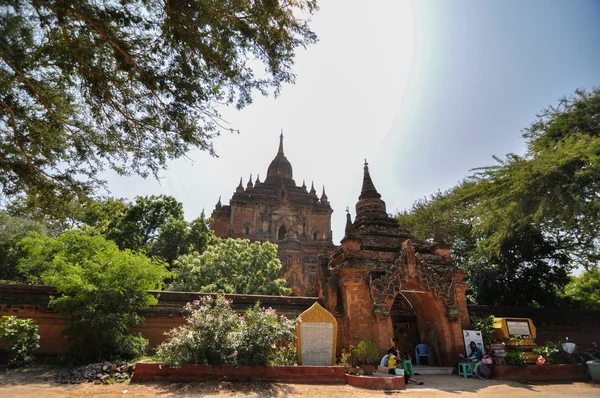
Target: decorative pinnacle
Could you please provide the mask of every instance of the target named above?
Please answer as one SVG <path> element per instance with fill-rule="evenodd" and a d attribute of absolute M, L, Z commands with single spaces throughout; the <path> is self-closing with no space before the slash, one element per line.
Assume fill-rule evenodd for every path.
<path fill-rule="evenodd" d="M 244 186 L 242 185 L 242 181 L 243 177 L 240 177 L 239 187 L 240 187 Z"/>
<path fill-rule="evenodd" d="M 278 156 L 279 154 L 283 155 L 284 154 L 283 147 L 283 129 L 281 129 L 280 140 L 279 148 L 278 152 Z"/>
<path fill-rule="evenodd" d="M 364 171 L 363 182 L 361 192 L 359 199 L 368 198 L 376 198 L 378 199 L 382 197 L 377 191 L 371 179 L 366 158 L 365 160 L 364 167 Z"/>
<path fill-rule="evenodd" d="M 221 203 L 221 195 L 220 195 L 217 203 L 217 207 L 221 207 L 222 206 Z"/>

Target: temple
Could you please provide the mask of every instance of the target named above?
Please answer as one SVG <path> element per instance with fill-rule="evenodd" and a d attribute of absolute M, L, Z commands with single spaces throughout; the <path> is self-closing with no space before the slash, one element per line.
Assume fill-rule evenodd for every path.
<path fill-rule="evenodd" d="M 254 182 L 251 177 L 244 189 L 241 180 L 228 205 L 222 205 L 220 198 L 212 214 L 213 221 L 212 228 L 216 236 L 224 238 L 244 238 L 253 241 L 275 241 L 279 247 L 278 255 L 282 263 L 282 277 L 286 279 L 295 296 L 314 296 L 316 292 L 316 269 L 319 254 L 332 252 L 336 248 L 332 242 L 331 221 L 332 210 L 323 186 L 321 197 L 317 195 L 314 185 L 308 190 L 303 180 L 302 186 L 297 186 L 293 178 L 292 166 L 284 154 L 282 133 L 280 137 L 278 152 L 268 167 L 266 179 L 262 183 L 258 175 Z"/>
<path fill-rule="evenodd" d="M 317 296 L 325 308 L 336 317 L 338 324 L 338 350 L 366 339 L 376 342 L 382 352 L 394 344 L 402 352 L 413 356 L 415 344 L 426 343 L 431 347 L 433 360 L 436 365 L 453 364 L 464 345 L 462 331 L 469 323 L 465 294 L 464 271 L 456 265 L 451 255 L 451 246 L 445 242 L 437 231 L 433 242 L 418 241 L 406 230 L 399 227 L 395 219 L 388 215 L 385 205 L 371 178 L 367 162 L 364 163 L 362 188 L 356 204 L 356 216 L 353 222 L 348 211 L 344 238 L 339 247 L 332 244 L 331 221 L 332 209 L 324 190 L 319 199 L 313 185 L 309 192 L 304 183 L 299 188 L 293 179 L 292 165 L 284 155 L 283 136 L 280 136 L 279 150 L 269 166 L 265 182 L 250 180 L 244 189 L 241 180 L 228 205 L 221 205 L 220 198 L 214 211 L 212 228 L 217 236 L 276 242 L 279 246 L 278 254 L 283 266 L 282 274 L 295 295 Z"/>

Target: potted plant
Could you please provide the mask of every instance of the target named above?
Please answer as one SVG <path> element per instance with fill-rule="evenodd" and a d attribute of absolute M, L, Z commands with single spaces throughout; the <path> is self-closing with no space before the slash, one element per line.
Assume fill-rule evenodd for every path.
<path fill-rule="evenodd" d="M 362 340 L 357 346 L 355 351 L 358 364 L 362 368 L 366 375 L 372 375 L 375 368 L 379 362 L 379 350 L 377 346 L 374 342 L 367 340 Z"/>
<path fill-rule="evenodd" d="M 349 350 L 342 349 L 341 352 L 340 365 L 345 367 L 347 373 L 354 375 L 356 375 L 358 370 L 357 367 L 357 361 L 355 347 L 352 345 L 350 345 Z"/>

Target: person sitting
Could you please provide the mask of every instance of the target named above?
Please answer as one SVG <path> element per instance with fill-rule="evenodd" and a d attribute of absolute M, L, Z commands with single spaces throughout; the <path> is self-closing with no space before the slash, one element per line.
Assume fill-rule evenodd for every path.
<path fill-rule="evenodd" d="M 487 356 L 491 359 L 493 364 L 497 364 L 496 358 L 496 354 L 494 350 L 492 349 L 490 344 L 488 343 L 487 342 L 484 346 L 484 348 L 483 357 Z"/>
<path fill-rule="evenodd" d="M 380 366 L 387 367 L 388 367 L 388 363 L 389 361 L 390 355 L 393 351 L 393 349 L 389 349 L 386 353 L 382 358 L 380 362 Z"/>
<path fill-rule="evenodd" d="M 389 369 L 389 373 L 394 375 L 396 374 L 396 370 L 398 367 L 398 360 L 397 362 L 398 355 L 396 351 L 394 350 L 393 349 L 390 355 L 388 365 Z M 408 384 L 409 382 L 414 384 L 423 385 L 424 381 L 416 379 L 412 377 L 405 371 L 404 374 L 405 383 Z"/>

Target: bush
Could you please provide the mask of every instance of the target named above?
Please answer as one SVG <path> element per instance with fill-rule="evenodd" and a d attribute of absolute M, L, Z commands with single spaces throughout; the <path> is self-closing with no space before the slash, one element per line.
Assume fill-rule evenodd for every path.
<path fill-rule="evenodd" d="M 377 346 L 374 342 L 367 340 L 363 340 L 357 345 L 356 350 L 356 356 L 359 364 L 368 365 L 374 365 L 379 364 L 379 351 Z"/>
<path fill-rule="evenodd" d="M 262 309 L 258 303 L 253 307 L 248 309 L 242 317 L 230 308 L 232 302 L 219 295 L 215 297 L 207 296 L 186 305 L 185 310 L 188 314 L 185 324 L 166 333 L 169 338 L 157 348 L 157 359 L 175 368 L 185 364 L 240 365 L 266 365 L 293 361 L 295 355 L 290 345 L 294 338 L 294 323 L 284 317 L 276 315 L 273 309 Z"/>
<path fill-rule="evenodd" d="M 8 364 L 11 366 L 21 366 L 34 361 L 33 353 L 39 346 L 39 340 L 38 327 L 32 319 L 22 319 L 15 316 L 3 316 L 0 322 L 0 339 L 5 339 L 9 355 L 8 358 Z"/>
<path fill-rule="evenodd" d="M 495 315 L 490 315 L 486 317 L 475 317 L 477 316 L 472 317 L 471 322 L 474 329 L 481 332 L 484 343 L 491 344 L 497 340 L 495 336 L 494 329 L 494 321 Z"/>
<path fill-rule="evenodd" d="M 515 349 L 513 349 L 508 351 L 506 356 L 505 361 L 507 365 L 516 366 L 520 366 L 525 365 L 525 361 L 526 359 L 524 354 L 521 350 Z"/>
<path fill-rule="evenodd" d="M 20 267 L 27 274 L 30 281 L 44 283 L 55 287 L 60 295 L 51 299 L 50 307 L 69 318 L 69 326 L 65 333 L 77 343 L 73 353 L 76 360 L 129 359 L 143 355 L 149 343 L 140 335 L 131 335 L 128 329 L 142 323 L 141 308 L 157 304 L 157 299 L 147 290 L 161 288 L 163 279 L 169 274 L 164 263 L 148 258 L 144 254 L 118 249 L 115 243 L 97 235 L 91 235 L 71 229 L 58 237 L 34 236 L 23 239 L 22 245 L 28 256 L 20 261 Z"/>
<path fill-rule="evenodd" d="M 284 317 L 278 316 L 272 308 L 267 309 L 261 308 L 258 302 L 255 306 L 248 309 L 240 325 L 239 331 L 240 341 L 236 342 L 237 348 L 237 363 L 240 365 L 253 365 L 264 366 L 268 364 L 271 360 L 275 358 L 278 347 L 285 347 L 287 343 L 294 340 L 295 334 L 294 323 Z"/>

